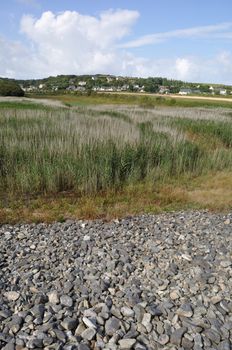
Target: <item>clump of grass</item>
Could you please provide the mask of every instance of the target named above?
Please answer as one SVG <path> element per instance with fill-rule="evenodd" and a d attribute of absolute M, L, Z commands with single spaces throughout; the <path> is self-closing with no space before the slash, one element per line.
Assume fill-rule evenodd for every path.
<path fill-rule="evenodd" d="M 208 135 L 219 140 L 223 143 L 225 147 L 231 147 L 232 145 L 232 122 L 230 121 L 212 120 L 194 120 L 182 118 L 178 118 L 180 119 L 174 121 L 175 125 L 177 125 L 183 129 L 191 132 L 194 134 L 199 134 L 203 135 L 208 136 Z"/>

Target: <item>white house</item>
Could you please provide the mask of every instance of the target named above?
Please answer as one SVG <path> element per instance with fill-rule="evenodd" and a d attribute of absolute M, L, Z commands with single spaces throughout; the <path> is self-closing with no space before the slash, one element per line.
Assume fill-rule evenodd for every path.
<path fill-rule="evenodd" d="M 219 91 L 220 95 L 227 95 L 227 90 L 225 89 L 220 89 Z"/>
<path fill-rule="evenodd" d="M 188 95 L 192 93 L 192 90 L 188 88 L 182 88 L 181 90 L 180 88 L 179 94 L 182 95 Z"/>

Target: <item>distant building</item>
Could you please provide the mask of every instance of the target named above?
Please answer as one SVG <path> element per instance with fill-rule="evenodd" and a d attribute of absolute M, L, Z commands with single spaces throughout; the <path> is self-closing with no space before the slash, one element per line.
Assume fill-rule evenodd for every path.
<path fill-rule="evenodd" d="M 126 91 L 130 89 L 128 88 L 131 87 L 127 84 L 124 84 L 121 88 L 120 90 L 122 91 Z"/>
<path fill-rule="evenodd" d="M 182 95 L 187 95 L 192 94 L 192 90 L 188 88 L 182 88 L 181 90 L 180 88 L 179 94 Z"/>
<path fill-rule="evenodd" d="M 227 90 L 225 89 L 220 89 L 219 92 L 220 95 L 227 95 Z"/>
<path fill-rule="evenodd" d="M 76 92 L 74 91 L 84 92 L 86 90 L 84 86 L 79 86 L 71 85 L 66 88 L 67 91 L 71 91 Z"/>
<path fill-rule="evenodd" d="M 170 89 L 168 87 L 164 86 L 160 86 L 159 89 L 159 93 L 162 94 L 166 94 L 170 93 Z"/>
<path fill-rule="evenodd" d="M 198 89 L 193 89 L 192 92 L 192 94 L 201 94 L 201 91 Z"/>
<path fill-rule="evenodd" d="M 23 90 L 26 92 L 30 92 L 38 90 L 37 89 L 37 87 L 32 85 L 31 86 L 23 88 Z"/>

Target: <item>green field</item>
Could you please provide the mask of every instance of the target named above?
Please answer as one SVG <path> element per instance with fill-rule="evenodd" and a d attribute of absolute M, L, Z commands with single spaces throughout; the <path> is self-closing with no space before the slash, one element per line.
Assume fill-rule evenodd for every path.
<path fill-rule="evenodd" d="M 55 100 L 59 100 L 69 107 L 94 105 L 104 104 L 105 105 L 120 105 L 118 104 L 127 105 L 135 105 L 140 106 L 146 108 L 163 107 L 185 107 L 189 108 L 194 107 L 219 108 L 225 107 L 226 108 L 232 108 L 232 98 L 224 98 L 223 101 L 214 100 L 213 98 L 209 99 L 206 97 L 203 99 L 197 99 L 197 97 L 189 98 L 188 99 L 180 97 L 160 96 L 150 94 L 124 93 L 92 93 L 91 95 L 81 94 L 76 93 L 72 94 L 69 93 L 61 95 L 55 94 L 51 95 L 47 94 L 43 95 L 36 95 L 32 94 L 27 96 L 40 99 L 43 98 Z"/>
<path fill-rule="evenodd" d="M 158 106 L 154 108 L 129 105 L 113 105 L 109 106 L 99 105 L 76 106 L 75 108 L 47 108 L 35 105 L 22 105 L 14 103 L 10 109 L 9 105 L 0 104 L 0 189 L 2 214 L 0 214 L 0 221 L 14 220 L 11 208 L 15 208 L 15 214 L 21 207 L 39 210 L 41 219 L 47 219 L 40 212 L 46 210 L 46 202 L 52 202 L 55 209 L 51 218 L 77 216 L 104 216 L 104 212 L 110 211 L 111 216 L 136 212 L 160 210 L 204 205 L 203 201 L 187 200 L 186 189 L 191 190 L 198 188 L 216 174 L 230 175 L 232 168 L 232 118 L 230 109 L 216 108 L 191 108 Z M 33 216 L 21 214 L 22 218 L 33 220 Z M 224 208 L 230 207 L 231 201 L 224 201 Z M 124 202 L 123 206 L 117 212 L 117 204 Z M 141 207 L 136 203 L 140 197 Z"/>

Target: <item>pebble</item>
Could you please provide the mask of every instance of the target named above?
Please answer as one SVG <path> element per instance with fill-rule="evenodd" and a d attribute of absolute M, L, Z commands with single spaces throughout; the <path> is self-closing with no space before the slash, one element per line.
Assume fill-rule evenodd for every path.
<path fill-rule="evenodd" d="M 122 315 L 126 317 L 133 317 L 134 315 L 134 310 L 129 308 L 130 307 L 122 307 L 121 310 Z"/>
<path fill-rule="evenodd" d="M 188 317 L 186 318 L 188 318 L 192 316 L 193 314 L 192 306 L 189 304 L 184 304 L 176 311 L 178 312 L 176 312 L 178 316 Z"/>
<path fill-rule="evenodd" d="M 111 318 L 110 319 L 106 321 L 105 326 L 105 331 L 107 335 L 112 336 L 117 332 L 120 327 L 120 322 L 117 318 L 113 317 Z"/>
<path fill-rule="evenodd" d="M 187 328 L 186 327 L 182 327 L 174 331 L 171 335 L 171 336 L 170 340 L 172 344 L 179 346 L 181 345 L 182 338 L 185 333 L 187 332 Z"/>
<path fill-rule="evenodd" d="M 14 291 L 9 291 L 11 292 L 7 292 L 4 294 L 6 298 L 10 301 L 14 301 L 19 300 L 17 299 L 21 296 L 20 295 L 19 293 Z"/>
<path fill-rule="evenodd" d="M 136 339 L 122 339 L 118 341 L 120 342 L 119 343 L 120 349 L 124 350 L 131 349 L 134 345 L 136 343 Z"/>
<path fill-rule="evenodd" d="M 96 327 L 97 329 L 96 324 L 86 317 L 83 317 L 82 322 L 83 320 L 83 322 L 87 327 L 95 329 Z"/>
<path fill-rule="evenodd" d="M 174 290 L 172 292 L 171 290 L 170 296 L 171 300 L 175 300 L 180 298 L 180 296 L 178 292 Z"/>
<path fill-rule="evenodd" d="M 165 334 L 161 335 L 160 335 L 158 339 L 158 343 L 160 343 L 162 345 L 166 345 L 169 341 L 169 336 Z"/>
<path fill-rule="evenodd" d="M 92 328 L 89 328 L 85 330 L 81 333 L 82 338 L 87 340 L 89 341 L 93 339 L 96 333 L 96 330 Z"/>
<path fill-rule="evenodd" d="M 52 292 L 48 293 L 48 299 L 50 303 L 54 304 L 58 304 L 60 300 L 58 295 L 57 291 L 50 291 Z"/>
<path fill-rule="evenodd" d="M 73 330 L 77 328 L 78 321 L 76 320 L 78 319 L 75 319 L 67 317 L 68 318 L 66 318 L 61 322 L 61 326 L 65 328 L 67 330 Z"/>
<path fill-rule="evenodd" d="M 71 297 L 67 295 L 62 295 L 60 298 L 60 300 L 61 304 L 68 307 L 72 307 L 73 303 L 73 301 Z"/>

